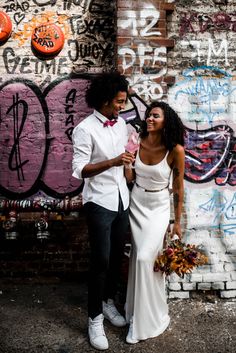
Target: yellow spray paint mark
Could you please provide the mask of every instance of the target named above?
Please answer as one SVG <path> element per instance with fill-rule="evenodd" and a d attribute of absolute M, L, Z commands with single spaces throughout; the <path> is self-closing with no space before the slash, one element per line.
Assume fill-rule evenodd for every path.
<path fill-rule="evenodd" d="M 43 23 L 52 23 L 59 24 L 65 36 L 65 39 L 67 39 L 69 34 L 69 25 L 67 24 L 67 20 L 69 16 L 65 15 L 57 15 L 55 12 L 49 11 L 39 15 L 38 15 L 32 18 L 29 22 L 25 23 L 22 30 L 12 34 L 12 38 L 16 40 L 18 40 L 20 46 L 24 46 L 25 42 L 30 40 L 31 38 L 32 32 L 35 27 Z"/>

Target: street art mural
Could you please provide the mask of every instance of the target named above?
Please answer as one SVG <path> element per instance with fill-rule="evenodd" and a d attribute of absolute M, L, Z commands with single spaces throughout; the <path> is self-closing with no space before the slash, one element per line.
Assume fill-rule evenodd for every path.
<path fill-rule="evenodd" d="M 236 185 L 235 164 L 235 141 L 233 129 L 225 125 L 219 125 L 209 129 L 195 131 L 188 128 L 186 128 L 185 150 L 186 154 L 185 175 L 186 180 L 195 183 L 205 183 L 214 180 L 217 185 L 224 185 L 227 183 L 232 186 Z"/>
<path fill-rule="evenodd" d="M 0 110 L 1 114 L 0 127 L 0 140 L 1 168 L 0 181 L 2 194 L 12 198 L 23 198 L 31 195 L 41 189 L 54 197 L 63 197 L 78 194 L 82 183 L 72 177 L 71 167 L 72 153 L 71 135 L 74 127 L 92 111 L 86 106 L 85 97 L 86 89 L 89 83 L 89 77 L 85 75 L 74 77 L 67 77 L 55 81 L 42 92 L 36 85 L 29 81 L 17 79 L 4 83 L 0 88 Z M 204 183 L 214 180 L 217 185 L 236 185 L 235 150 L 235 141 L 233 129 L 229 126 L 221 124 L 211 128 L 195 130 L 186 127 L 186 164 L 185 179 L 193 183 Z M 140 122 L 143 118 L 146 105 L 141 98 L 135 94 L 130 96 L 129 103 L 126 110 L 121 114 L 129 127 L 138 130 Z M 181 89 L 178 88 L 175 99 L 190 92 L 190 98 L 195 94 L 196 90 L 183 90 L 181 84 Z"/>
<path fill-rule="evenodd" d="M 2 170 L 0 176 L 0 189 L 3 196 L 12 199 L 21 199 L 30 197 L 41 191 L 52 197 L 61 199 L 79 194 L 83 183 L 71 177 L 71 165 L 72 153 L 71 136 L 74 126 L 90 113 L 85 101 L 85 93 L 94 67 L 103 62 L 105 66 L 113 60 L 111 53 L 114 49 L 114 18 L 110 16 L 114 8 L 110 4 L 105 11 L 103 1 L 63 1 L 59 4 L 56 0 L 44 1 L 38 0 L 19 2 L 12 0 L 5 2 L 3 7 L 7 13 L 12 14 L 18 29 L 14 34 L 17 41 L 23 45 L 26 40 L 25 34 L 35 23 L 36 18 L 43 20 L 53 18 L 61 22 L 67 42 L 67 55 L 59 56 L 46 61 L 34 56 L 29 57 L 20 55 L 15 48 L 5 44 L 2 57 L 7 77 L 12 79 L 4 80 L 0 88 L 0 142 Z M 182 107 L 182 117 L 186 127 L 186 168 L 185 177 L 190 183 L 201 184 L 212 182 L 219 186 L 228 185 L 235 186 L 235 142 L 233 126 L 228 124 L 229 102 L 235 94 L 235 87 L 230 73 L 215 66 L 203 65 L 183 70 L 181 79 L 168 91 L 168 101 L 175 108 Z M 160 45 L 154 46 L 152 40 L 166 35 L 164 27 L 158 27 L 161 12 L 152 3 L 145 8 L 128 10 L 118 24 L 119 30 L 124 34 L 128 31 L 134 36 L 141 37 L 137 47 L 121 46 L 118 50 L 124 73 L 134 70 L 129 77 L 130 85 L 134 92 L 130 97 L 126 110 L 122 114 L 130 130 L 134 129 L 138 130 L 148 101 L 164 98 L 164 82 L 167 71 L 167 47 Z M 182 39 L 189 32 L 197 33 L 197 24 L 202 34 L 209 28 L 218 32 L 226 27 L 234 32 L 234 14 L 227 16 L 222 13 L 217 13 L 211 18 L 195 13 L 181 13 L 180 32 Z M 227 47 L 223 40 L 221 46 L 217 47 L 209 42 L 209 50 L 208 63 L 216 53 L 224 54 L 227 62 Z M 182 40 L 181 45 L 195 45 L 196 51 L 195 57 L 201 58 L 201 49 L 197 44 Z M 34 4 L 34 11 L 31 23 L 22 23 L 25 17 Z M 68 16 L 66 11 L 76 7 L 80 13 Z M 57 15 L 55 11 L 56 6 L 60 6 L 64 13 Z M 41 82 L 28 79 L 34 76 L 44 78 Z M 74 67 L 68 66 L 68 59 Z M 89 13 L 97 17 L 85 16 Z"/>
<path fill-rule="evenodd" d="M 184 70 L 181 79 L 169 90 L 169 103 L 178 111 L 186 126 L 186 164 L 185 179 L 193 183 L 205 183 L 214 180 L 216 184 L 222 186 L 228 184 L 232 186 L 236 185 L 235 178 L 235 144 L 234 127 L 227 124 L 231 123 L 235 124 L 233 115 L 229 110 L 229 102 L 234 99 L 236 92 L 236 88 L 231 74 L 217 67 L 201 66 Z"/>

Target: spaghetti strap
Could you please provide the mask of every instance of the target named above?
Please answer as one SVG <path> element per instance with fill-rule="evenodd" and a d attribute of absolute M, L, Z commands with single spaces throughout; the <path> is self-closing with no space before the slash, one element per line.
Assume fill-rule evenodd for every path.
<path fill-rule="evenodd" d="M 164 160 L 167 159 L 168 155 L 170 151 L 168 149 L 167 152 L 164 158 Z"/>

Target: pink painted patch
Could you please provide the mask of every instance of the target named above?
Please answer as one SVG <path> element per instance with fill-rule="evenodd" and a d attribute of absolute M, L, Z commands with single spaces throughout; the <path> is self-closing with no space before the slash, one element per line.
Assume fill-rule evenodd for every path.
<path fill-rule="evenodd" d="M 46 95 L 46 99 L 49 111 L 49 119 L 51 142 L 45 170 L 42 180 L 45 185 L 57 193 L 62 195 L 73 192 L 78 188 L 79 188 L 82 182 L 72 177 L 72 164 L 73 148 L 71 138 L 73 128 L 82 120 L 91 113 L 91 109 L 87 107 L 85 100 L 85 93 L 90 81 L 87 79 L 82 78 L 70 79 L 67 78 L 52 87 Z"/>
<path fill-rule="evenodd" d="M 40 93 L 33 84 L 28 85 L 23 82 L 17 82 L 4 85 L 0 91 L 0 150 L 1 162 L 0 185 L 7 190 L 14 193 L 22 194 L 30 191 L 38 181 L 43 165 L 46 149 L 46 131 L 45 116 L 42 105 L 43 99 L 39 102 L 38 94 Z"/>

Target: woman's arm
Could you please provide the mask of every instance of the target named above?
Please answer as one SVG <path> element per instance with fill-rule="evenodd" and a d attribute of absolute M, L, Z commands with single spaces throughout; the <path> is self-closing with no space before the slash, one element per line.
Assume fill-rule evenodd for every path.
<path fill-rule="evenodd" d="M 124 167 L 124 171 L 125 177 L 127 181 L 127 183 L 130 183 L 135 180 L 136 175 L 135 174 L 135 169 L 131 167 L 131 164 L 126 164 Z"/>
<path fill-rule="evenodd" d="M 183 203 L 184 191 L 184 174 L 185 160 L 185 156 L 184 147 L 180 145 L 178 145 L 174 147 L 173 152 L 173 192 L 174 210 L 175 220 L 174 225 L 172 229 L 172 235 L 176 234 L 181 238 L 182 234 L 180 224 Z"/>

